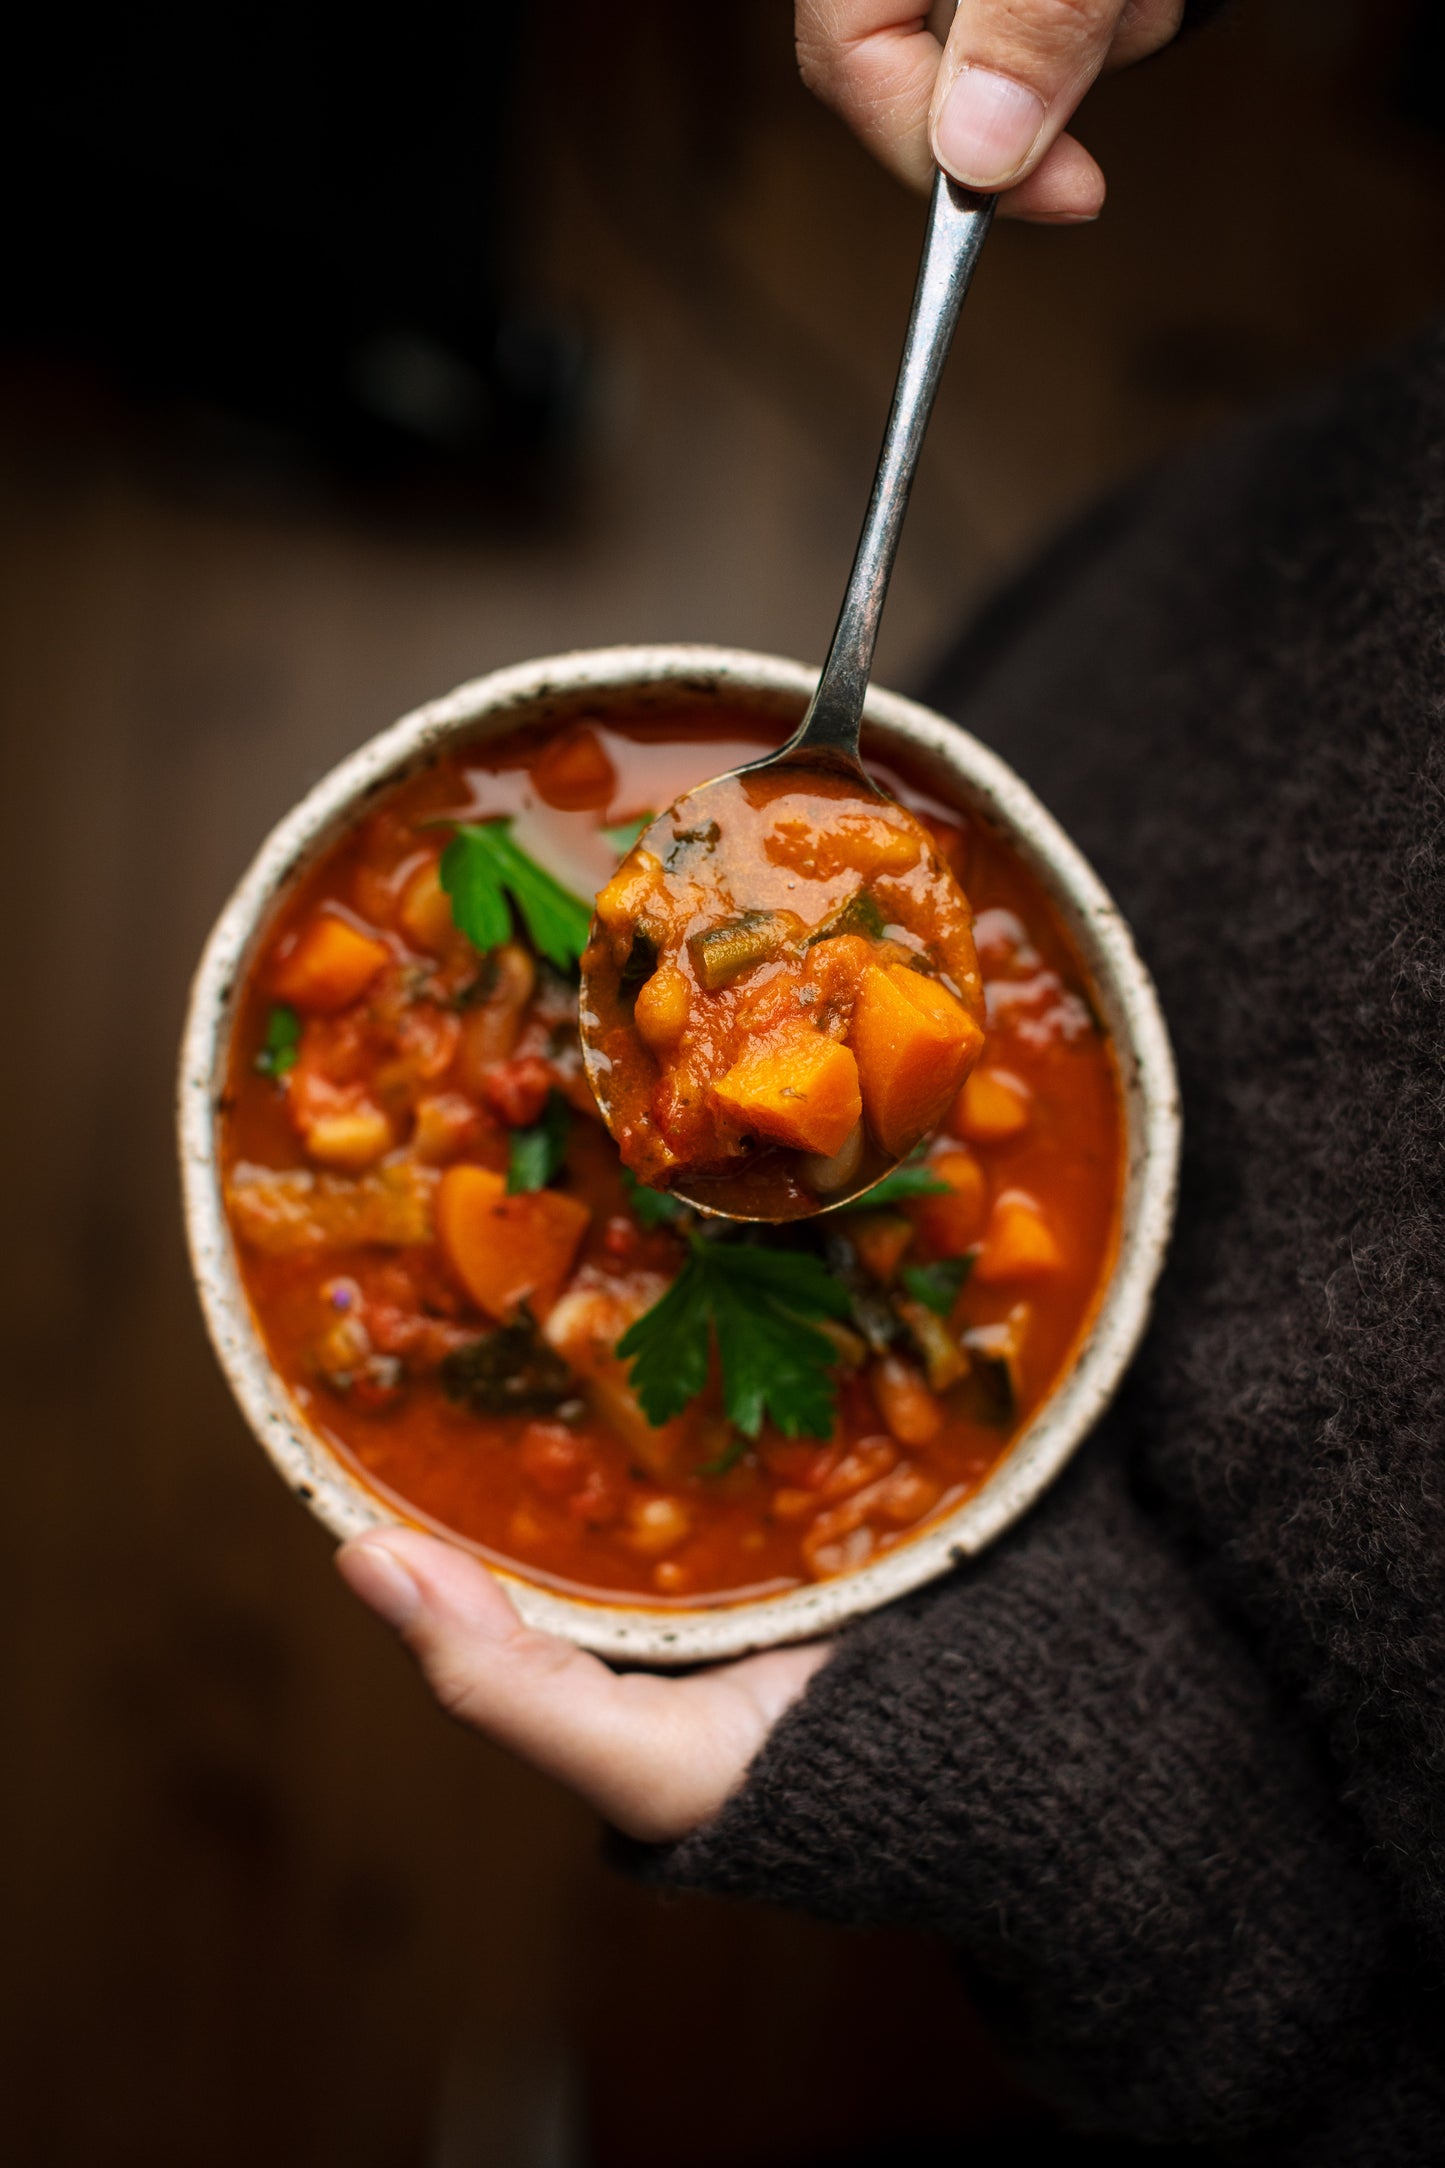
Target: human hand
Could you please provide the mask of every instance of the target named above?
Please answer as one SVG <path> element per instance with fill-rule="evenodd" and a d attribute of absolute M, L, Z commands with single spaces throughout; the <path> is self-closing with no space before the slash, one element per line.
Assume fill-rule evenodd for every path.
<path fill-rule="evenodd" d="M 896 0 L 796 0 L 796 40 L 800 70 L 807 85 L 843 118 L 882 162 L 916 187 L 930 186 L 935 163 L 970 187 L 1002 192 L 999 213 L 1045 223 L 1073 223 L 1097 217 L 1104 201 L 1105 179 L 1095 160 L 1064 128 L 1100 71 L 1125 66 L 1164 47 L 1179 29 L 1185 0 L 960 0 L 944 45 L 930 28 L 928 10 Z"/>
<path fill-rule="evenodd" d="M 349 1542 L 337 1554 L 337 1567 L 350 1589 L 400 1634 L 444 1709 L 574 1790 L 623 1833 L 647 1842 L 675 1841 L 708 1819 L 735 1789 L 773 1726 L 830 1653 L 822 1643 L 778 1649 L 675 1679 L 642 1672 L 620 1674 L 562 1639 L 524 1627 L 498 1581 L 470 1554 L 417 1531 L 388 1529 Z"/>

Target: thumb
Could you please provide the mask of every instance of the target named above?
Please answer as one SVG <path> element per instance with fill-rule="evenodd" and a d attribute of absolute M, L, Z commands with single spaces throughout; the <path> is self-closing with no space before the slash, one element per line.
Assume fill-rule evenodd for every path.
<path fill-rule="evenodd" d="M 1050 161 L 1056 184 L 1065 177 L 1058 151 L 1067 148 L 1074 216 L 1084 215 L 1087 152 L 1062 134 L 1088 88 L 1105 66 L 1125 65 L 1167 44 L 1180 26 L 1184 0 L 960 0 L 950 27 L 931 102 L 930 139 L 936 161 L 959 182 L 984 191 L 1011 190 Z M 1093 211 L 1102 204 L 1102 178 L 1094 167 Z"/>
<path fill-rule="evenodd" d="M 628 1835 L 655 1842 L 677 1839 L 713 1814 L 737 1785 L 776 1720 L 828 1653 L 820 1644 L 775 1651 L 679 1679 L 612 1671 L 596 1657 L 522 1623 L 499 1582 L 470 1554 L 416 1530 L 372 1533 L 341 1548 L 336 1565 L 347 1585 L 401 1635 L 445 1710 L 572 1789 Z"/>

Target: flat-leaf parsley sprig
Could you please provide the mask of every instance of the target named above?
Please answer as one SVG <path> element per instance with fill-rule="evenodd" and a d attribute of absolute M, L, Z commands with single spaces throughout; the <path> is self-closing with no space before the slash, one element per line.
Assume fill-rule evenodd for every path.
<path fill-rule="evenodd" d="M 850 1298 L 815 1256 L 690 1235 L 687 1264 L 665 1296 L 631 1326 L 618 1344 L 617 1353 L 631 1362 L 630 1381 L 649 1423 L 660 1425 L 682 1411 L 707 1386 L 711 1346 L 716 1342 L 726 1414 L 739 1431 L 755 1439 L 767 1415 L 786 1436 L 829 1437 L 834 1424 L 836 1348 L 809 1320 L 847 1317 Z"/>
<path fill-rule="evenodd" d="M 576 967 L 588 938 L 592 910 L 519 847 L 512 838 L 512 819 L 508 817 L 480 824 L 460 824 L 443 853 L 439 868 L 441 885 L 451 900 L 453 921 L 479 951 L 490 951 L 512 937 L 512 917 L 508 899 L 517 909 L 536 950 L 563 973 Z"/>
<path fill-rule="evenodd" d="M 298 1061 L 302 1029 L 298 1013 L 289 1004 L 276 1004 L 270 1010 L 263 1044 L 253 1060 L 256 1070 L 279 1081 Z"/>

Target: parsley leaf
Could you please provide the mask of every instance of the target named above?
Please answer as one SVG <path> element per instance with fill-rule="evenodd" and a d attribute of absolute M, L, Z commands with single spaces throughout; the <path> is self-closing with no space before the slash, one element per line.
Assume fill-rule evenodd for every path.
<path fill-rule="evenodd" d="M 906 1291 L 914 1299 L 941 1317 L 947 1317 L 960 1290 L 969 1276 L 974 1263 L 974 1255 L 968 1254 L 927 1265 L 904 1266 L 901 1276 Z"/>
<path fill-rule="evenodd" d="M 511 937 L 512 921 L 508 898 L 517 909 L 535 948 L 561 972 L 575 967 L 587 942 L 591 908 L 527 855 L 512 839 L 510 817 L 479 825 L 459 824 L 440 861 L 440 881 L 452 902 L 453 921 L 478 950 L 489 951 Z"/>
<path fill-rule="evenodd" d="M 629 1207 L 638 1223 L 645 1231 L 652 1231 L 661 1226 L 674 1224 L 687 1216 L 688 1208 L 680 1199 L 670 1193 L 653 1189 L 639 1182 L 629 1169 L 624 1167 L 621 1171 Z"/>
<path fill-rule="evenodd" d="M 785 1435 L 829 1436 L 833 1427 L 835 1391 L 831 1374 L 837 1355 L 832 1343 L 805 1320 L 848 1315 L 849 1297 L 816 1257 L 801 1252 L 763 1249 L 751 1244 L 708 1241 L 693 1235 L 689 1260 L 667 1294 L 629 1328 L 616 1352 L 631 1363 L 630 1382 L 650 1423 L 660 1425 L 681 1411 L 706 1385 L 710 1344 L 715 1336 L 721 1370 L 725 1412 L 739 1431 L 754 1439 L 767 1414 Z"/>
<path fill-rule="evenodd" d="M 617 1354 L 631 1361 L 630 1382 L 649 1423 L 660 1427 L 702 1392 L 708 1380 L 710 1308 L 706 1276 L 695 1253 L 665 1295 L 631 1325 L 617 1345 Z"/>
<path fill-rule="evenodd" d="M 603 829 L 602 833 L 621 858 L 627 855 L 656 816 L 648 811 L 629 821 Z"/>
<path fill-rule="evenodd" d="M 571 1128 L 571 1114 L 566 1100 L 555 1089 L 550 1092 L 540 1120 L 530 1127 L 513 1130 L 510 1135 L 507 1194 L 515 1194 L 543 1189 L 563 1164 Z"/>
<path fill-rule="evenodd" d="M 254 1058 L 254 1068 L 261 1073 L 278 1079 L 287 1073 L 297 1062 L 302 1028 L 297 1012 L 288 1004 L 277 1004 L 270 1010 L 263 1045 Z"/>

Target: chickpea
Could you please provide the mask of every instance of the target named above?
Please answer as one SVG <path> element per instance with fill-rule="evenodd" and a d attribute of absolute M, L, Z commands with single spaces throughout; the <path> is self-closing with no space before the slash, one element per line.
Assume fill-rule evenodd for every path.
<path fill-rule="evenodd" d="M 637 1030 L 649 1047 L 656 1051 L 665 1050 L 677 1044 L 689 1020 L 691 998 L 687 975 L 674 964 L 664 964 L 646 981 L 637 994 L 634 1013 Z"/>
<path fill-rule="evenodd" d="M 646 1555 L 656 1555 L 673 1549 L 690 1534 L 691 1518 L 686 1507 L 677 1499 L 659 1494 L 636 1502 L 629 1511 L 626 1539 L 630 1547 Z"/>
<path fill-rule="evenodd" d="M 395 1141 L 391 1124 L 384 1112 L 374 1104 L 364 1103 L 354 1108 L 320 1115 L 305 1132 L 306 1149 L 311 1157 L 328 1166 L 356 1172 L 371 1165 L 388 1151 Z"/>

